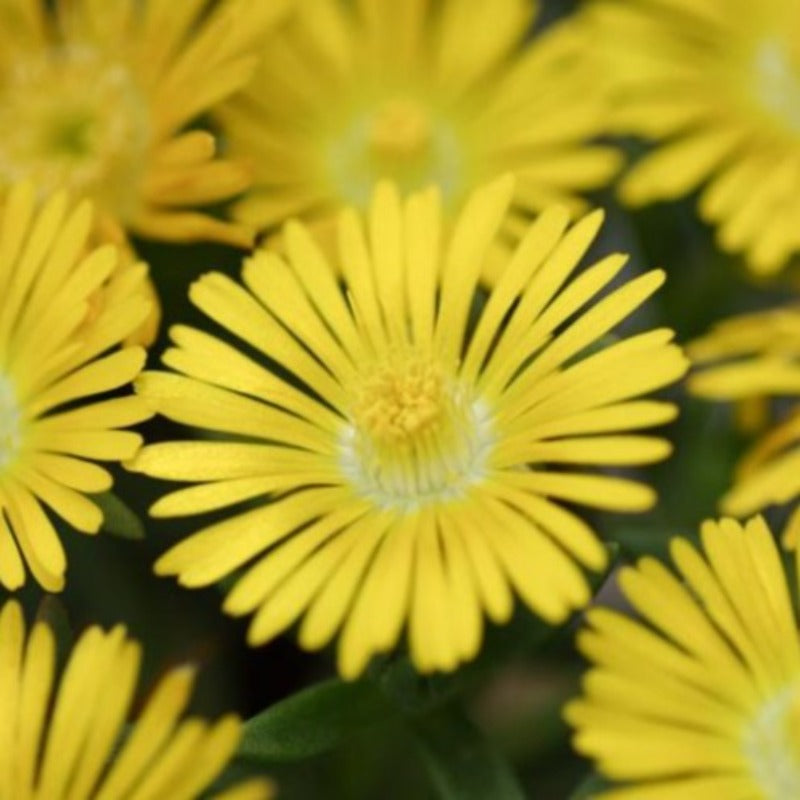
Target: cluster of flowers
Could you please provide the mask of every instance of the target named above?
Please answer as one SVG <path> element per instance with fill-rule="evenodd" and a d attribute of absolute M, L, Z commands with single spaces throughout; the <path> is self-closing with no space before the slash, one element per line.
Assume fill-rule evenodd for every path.
<path fill-rule="evenodd" d="M 631 205 L 699 191 L 700 214 L 718 227 L 720 247 L 743 254 L 756 276 L 781 271 L 800 245 L 800 7 L 791 0 L 591 0 L 578 12 L 528 38 L 535 7 L 527 0 L 497 0 L 490 5 L 465 0 L 285 0 L 113 0 L 0 0 L 0 585 L 15 592 L 30 576 L 47 592 L 62 590 L 68 568 L 57 525 L 94 535 L 104 522 L 93 496 L 112 486 L 104 461 L 185 486 L 165 495 L 150 510 L 155 518 L 231 511 L 173 547 L 154 566 L 190 588 L 236 576 L 223 607 L 232 615 L 252 615 L 248 641 L 258 646 L 296 625 L 301 646 L 314 650 L 336 641 L 340 674 L 356 679 L 375 654 L 394 650 L 405 631 L 411 660 L 420 673 L 454 669 L 480 651 L 484 620 L 508 621 L 516 596 L 544 621 L 559 625 L 593 598 L 586 573 L 607 568 L 608 551 L 575 506 L 638 513 L 654 505 L 654 491 L 617 471 L 666 459 L 671 445 L 648 431 L 675 418 L 676 405 L 650 396 L 682 378 L 690 362 L 667 329 L 609 337 L 665 280 L 660 269 L 622 280 L 626 257 L 615 252 L 583 266 L 604 218 L 582 195 L 610 184 L 623 169 L 621 150 L 598 137 L 623 133 L 652 141 L 652 148 L 620 178 L 620 197 Z M 622 785 L 607 798 L 787 798 L 800 796 L 800 646 L 795 609 L 773 536 L 759 517 L 742 526 L 731 518 L 702 526 L 702 552 L 680 538 L 672 546 L 678 577 L 653 558 L 620 571 L 620 585 L 640 618 L 597 607 L 590 611 L 578 645 L 595 665 L 567 712 L 577 748 Z M 141 651 L 122 631 L 87 630 L 74 649 L 55 692 L 54 635 L 40 622 L 27 635 L 20 605 L 9 599 L 0 613 L 0 798 L 193 798 L 216 778 L 237 746 L 239 721 L 179 721 L 193 680 L 185 668 L 164 678 L 121 749 L 115 747 L 134 695 Z M 693 392 L 724 401 L 800 394 L 800 309 L 784 308 L 724 322 L 691 347 Z M 214 331 L 173 325 L 162 371 L 142 371 L 163 311 L 131 237 L 178 242 L 212 240 L 250 249 L 240 280 L 209 272 L 188 294 Z M 766 436 L 748 456 L 721 507 L 740 519 L 800 495 L 800 415 L 795 414 Z M 145 444 L 130 428 L 157 414 L 192 428 L 198 439 Z M 217 795 L 228 800 L 259 800 L 271 792 L 260 778 Z M 225 135 L 225 158 L 198 117 Z M 785 529 L 788 548 L 800 535 L 800 513 Z M 226 221 L 207 209 L 236 197 Z"/>

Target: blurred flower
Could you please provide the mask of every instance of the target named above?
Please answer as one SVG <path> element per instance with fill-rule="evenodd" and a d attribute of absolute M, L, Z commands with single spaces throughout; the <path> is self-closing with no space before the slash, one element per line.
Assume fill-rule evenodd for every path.
<path fill-rule="evenodd" d="M 177 241 L 209 239 L 248 246 L 251 235 L 240 226 L 216 220 L 194 208 L 228 199 L 248 186 L 250 172 L 239 162 L 215 158 L 215 138 L 203 130 L 185 130 L 186 125 L 247 82 L 255 66 L 255 49 L 264 33 L 281 17 L 288 3 L 281 0 L 260 3 L 226 0 L 207 12 L 205 0 L 184 0 L 180 2 L 119 0 L 56 0 L 51 11 L 46 0 L 0 0 L 0 190 L 23 177 L 33 179 L 45 194 L 61 186 L 91 198 L 98 209 L 97 223 L 108 237 L 120 238 L 125 230 L 147 237 Z"/>
<path fill-rule="evenodd" d="M 138 329 L 152 308 L 146 294 L 146 267 L 141 263 L 114 274 L 118 258 L 117 249 L 109 244 L 89 252 L 86 246 L 92 226 L 92 209 L 87 200 L 72 208 L 64 193 L 55 194 L 38 209 L 34 188 L 28 183 L 14 187 L 0 204 L 0 584 L 11 590 L 24 584 L 26 563 L 36 580 L 49 592 L 63 589 L 66 564 L 64 551 L 44 505 L 78 531 L 96 534 L 102 523 L 102 512 L 85 494 L 100 493 L 111 487 L 111 475 L 92 461 L 116 461 L 132 457 L 142 442 L 138 434 L 120 429 L 150 417 L 145 404 L 136 396 L 122 396 L 92 401 L 88 398 L 122 388 L 140 372 L 146 356 L 140 347 L 118 347 L 121 341 Z"/>
<path fill-rule="evenodd" d="M 723 321 L 708 334 L 690 345 L 690 357 L 702 368 L 689 379 L 690 391 L 708 399 L 735 401 L 778 396 L 800 398 L 800 308 L 788 307 L 784 309 L 747 314 Z M 765 435 L 740 463 L 734 485 L 721 501 L 723 512 L 741 517 L 749 515 L 772 504 L 786 504 L 800 496 L 800 405 L 778 426 Z M 790 545 L 800 530 L 800 508 L 791 518 L 787 531 Z"/>
<path fill-rule="evenodd" d="M 591 529 L 560 501 L 628 512 L 647 510 L 656 499 L 651 488 L 622 477 L 590 473 L 585 465 L 635 465 L 664 459 L 671 448 L 660 438 L 629 433 L 669 421 L 677 411 L 671 403 L 633 399 L 677 380 L 687 363 L 666 329 L 627 338 L 590 354 L 585 352 L 662 285 L 663 272 L 650 272 L 607 292 L 627 258 L 613 254 L 569 280 L 602 223 L 600 211 L 585 217 L 567 232 L 568 213 L 551 207 L 527 230 L 483 306 L 476 293 L 479 273 L 512 203 L 513 183 L 507 176 L 472 195 L 451 234 L 445 234 L 440 193 L 433 188 L 402 203 L 395 186 L 379 184 L 364 225 L 355 210 L 344 211 L 338 226 L 344 287 L 303 224 L 291 222 L 285 229 L 286 258 L 264 249 L 245 262 L 242 285 L 212 272 L 193 285 L 189 297 L 203 312 L 281 370 L 275 373 L 217 337 L 181 325 L 171 331 L 176 345 L 163 359 L 176 373 L 145 373 L 137 388 L 153 409 L 178 422 L 217 433 L 217 441 L 158 443 L 144 448 L 130 466 L 153 477 L 196 483 L 158 500 L 151 513 L 163 517 L 197 514 L 249 502 L 250 507 L 189 537 L 157 561 L 156 570 L 190 587 L 208 585 L 249 564 L 224 603 L 229 614 L 255 613 L 248 633 L 251 644 L 264 643 L 303 617 L 298 640 L 308 649 L 321 648 L 339 633 L 339 670 L 348 678 L 358 675 L 373 654 L 393 649 L 406 622 L 413 661 L 420 671 L 451 670 L 480 649 L 484 612 L 498 623 L 510 618 L 513 589 L 532 610 L 554 625 L 587 602 L 591 593 L 579 565 L 601 571 L 607 554 Z"/>
<path fill-rule="evenodd" d="M 610 81 L 615 86 L 614 127 L 617 132 L 635 134 L 659 144 L 633 167 L 620 186 L 623 200 L 633 205 L 677 198 L 701 188 L 699 208 L 702 218 L 718 226 L 719 244 L 726 250 L 745 253 L 750 267 L 757 273 L 775 273 L 800 246 L 800 74 L 800 9 L 794 0 L 763 0 L 757 3 L 726 0 L 599 0 L 587 4 L 587 20 L 594 28 L 593 40 L 606 58 Z"/>
<path fill-rule="evenodd" d="M 521 232 L 532 214 L 557 201 L 579 214 L 586 204 L 576 195 L 606 185 L 621 163 L 616 149 L 588 143 L 607 126 L 601 86 L 587 57 L 579 57 L 586 44 L 579 29 L 570 22 L 560 23 L 526 42 L 536 5 L 528 0 L 499 0 L 487 6 L 467 0 L 445 0 L 435 4 L 426 0 L 360 0 L 352 5 L 341 0 L 307 0 L 299 5 L 291 25 L 264 43 L 261 67 L 247 89 L 223 107 L 220 116 L 233 152 L 253 160 L 256 172 L 255 187 L 235 208 L 238 219 L 264 230 L 296 215 L 332 233 L 338 209 L 351 205 L 365 211 L 376 181 L 391 178 L 405 192 L 437 185 L 451 218 L 471 190 L 511 169 L 519 176 L 513 214 L 506 220 L 507 229 Z"/>
<path fill-rule="evenodd" d="M 621 571 L 618 581 L 640 620 L 609 609 L 596 608 L 587 613 L 587 627 L 578 636 L 578 647 L 593 664 L 583 681 L 583 697 L 567 705 L 565 715 L 576 731 L 573 742 L 577 751 L 594 759 L 602 774 L 624 785 L 595 796 L 604 800 L 719 799 L 786 800 L 800 796 L 800 647 L 797 616 L 784 569 L 770 530 L 760 517 L 743 526 L 732 520 L 706 521 L 701 528 L 702 552 L 683 538 L 673 540 L 671 550 L 678 576 L 650 556 Z"/>
<path fill-rule="evenodd" d="M 9 600 L 0 610 L 0 702 L 4 711 L 0 720 L 0 797 L 17 800 L 142 800 L 158 798 L 193 800 L 218 777 L 237 747 L 241 731 L 240 721 L 231 714 L 212 724 L 192 717 L 179 721 L 191 693 L 195 672 L 187 667 L 174 669 L 163 678 L 146 702 L 135 724 L 125 729 L 135 693 L 141 658 L 141 645 L 127 637 L 122 625 L 108 632 L 96 627 L 89 628 L 74 646 L 56 687 L 57 659 L 55 638 L 49 625 L 38 621 L 27 635 L 24 617 L 18 603 Z M 270 785 L 265 779 L 250 780 L 214 797 L 218 800 L 265 800 L 272 796 Z"/>

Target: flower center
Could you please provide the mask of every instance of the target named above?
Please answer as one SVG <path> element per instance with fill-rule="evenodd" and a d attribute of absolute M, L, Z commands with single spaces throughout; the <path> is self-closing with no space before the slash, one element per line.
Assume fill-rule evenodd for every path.
<path fill-rule="evenodd" d="M 410 159 L 425 153 L 431 142 L 430 120 L 428 116 L 418 104 L 405 100 L 392 100 L 387 102 L 378 110 L 371 123 L 369 134 L 369 144 L 377 158 L 392 160 Z"/>
<path fill-rule="evenodd" d="M 409 361 L 399 369 L 381 368 L 366 380 L 355 403 L 354 414 L 362 430 L 366 431 L 376 441 L 397 445 L 407 443 L 417 434 L 432 426 L 443 412 L 444 396 L 442 375 L 433 363 L 421 361 Z"/>
<path fill-rule="evenodd" d="M 358 491 L 381 507 L 411 510 L 430 502 L 453 500 L 462 496 L 468 487 L 483 477 L 487 456 L 492 440 L 490 423 L 485 408 L 473 400 L 432 361 L 413 357 L 382 365 L 364 377 L 354 390 L 350 424 L 344 429 L 340 442 L 340 463 L 345 474 Z"/>
<path fill-rule="evenodd" d="M 11 381 L 0 373 L 0 474 L 15 459 L 21 444 L 21 416 Z"/>
<path fill-rule="evenodd" d="M 758 101 L 764 110 L 775 117 L 795 133 L 800 133 L 800 73 L 789 47 L 778 39 L 767 39 L 761 43 L 756 52 L 754 65 L 755 79 L 755 90 Z"/>
<path fill-rule="evenodd" d="M 755 783 L 759 786 L 766 800 L 784 800 L 791 797 L 800 797 L 800 684 L 795 684 L 784 689 L 764 705 L 755 719 L 745 730 L 743 741 L 744 751 L 748 758 Z"/>
<path fill-rule="evenodd" d="M 111 62 L 93 49 L 78 46 L 54 49 L 15 64 L 6 76 L 0 91 L 0 186 L 24 178 L 32 178 L 44 193 L 65 185 L 76 193 L 92 196 L 103 206 L 124 219 L 133 214 L 138 193 L 132 189 L 141 180 L 150 139 L 148 108 L 130 73 L 120 64 Z"/>
<path fill-rule="evenodd" d="M 404 194 L 435 184 L 441 189 L 445 203 L 455 207 L 465 187 L 463 141 L 452 123 L 437 115 L 425 104 L 401 95 L 376 100 L 372 105 L 351 110 L 341 127 L 334 132 L 325 151 L 324 168 L 335 192 L 348 202 L 366 209 L 376 181 L 385 178 L 393 180 Z"/>

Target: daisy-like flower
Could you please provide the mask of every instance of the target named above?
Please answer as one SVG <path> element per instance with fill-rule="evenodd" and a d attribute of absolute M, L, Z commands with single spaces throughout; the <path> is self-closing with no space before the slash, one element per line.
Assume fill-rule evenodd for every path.
<path fill-rule="evenodd" d="M 788 307 L 784 309 L 749 314 L 723 321 L 708 334 L 690 345 L 689 352 L 694 362 L 701 368 L 689 380 L 690 390 L 695 394 L 709 399 L 727 401 L 745 401 L 763 398 L 800 398 L 800 308 Z M 780 423 L 764 435 L 739 464 L 734 484 L 720 502 L 724 513 L 744 517 L 774 504 L 785 504 L 800 497 L 800 405 Z M 786 530 L 787 544 L 793 544 L 800 533 L 800 506 L 789 519 Z"/>
<path fill-rule="evenodd" d="M 499 0 L 490 6 L 459 0 L 358 0 L 312 0 L 299 4 L 290 26 L 265 42 L 260 69 L 247 89 L 221 108 L 220 117 L 233 152 L 253 160 L 256 172 L 254 188 L 236 207 L 237 218 L 264 231 L 294 215 L 329 229 L 343 205 L 366 209 L 376 182 L 386 177 L 406 192 L 438 185 L 445 209 L 454 214 L 471 190 L 513 169 L 518 177 L 514 214 L 506 221 L 513 231 L 526 226 L 529 214 L 557 201 L 579 212 L 585 205 L 578 194 L 604 186 L 619 168 L 619 155 L 613 148 L 589 143 L 606 126 L 603 92 L 588 58 L 580 56 L 586 44 L 575 24 L 562 23 L 526 42 L 537 4 L 528 0 Z"/>
<path fill-rule="evenodd" d="M 73 647 L 62 673 L 58 675 L 55 637 L 48 624 L 39 621 L 27 632 L 23 614 L 17 602 L 8 600 L 0 611 L 0 702 L 3 712 L 0 722 L 0 797 L 9 800 L 194 800 L 219 776 L 233 755 L 241 736 L 241 723 L 235 715 L 228 715 L 213 723 L 191 717 L 180 719 L 192 692 L 195 671 L 189 667 L 177 668 L 166 674 L 144 704 L 135 723 L 125 730 L 135 696 L 142 649 L 119 625 L 109 632 L 91 626 Z M 253 778 L 215 795 L 215 800 L 266 800 L 273 795 L 269 781 Z"/>
<path fill-rule="evenodd" d="M 699 210 L 702 218 L 717 226 L 720 245 L 726 250 L 746 253 L 748 264 L 758 274 L 772 273 L 781 269 L 800 246 L 800 101 L 800 9 L 794 0 L 763 0 L 757 3 L 728 0 L 597 0 L 586 7 L 595 30 L 591 40 L 604 52 L 615 94 L 614 130 L 641 136 L 656 146 L 631 169 L 621 185 L 621 198 L 633 205 L 679 197 L 700 189 Z"/>
<path fill-rule="evenodd" d="M 115 0 L 106 3 L 89 0 L 0 0 L 0 189 L 25 177 L 34 180 L 44 193 L 62 187 L 93 199 L 98 209 L 98 224 L 107 235 L 119 237 L 127 230 L 145 237 L 181 241 L 206 238 L 241 245 L 249 245 L 250 235 L 243 227 L 216 220 L 195 207 L 222 201 L 240 192 L 249 183 L 249 171 L 239 162 L 215 158 L 215 138 L 205 130 L 186 130 L 186 125 L 244 84 L 253 72 L 260 37 L 281 18 L 288 3 L 283 0 L 255 3 L 244 0 L 225 0 L 208 12 L 206 0 Z"/>
<path fill-rule="evenodd" d="M 88 251 L 93 211 L 87 200 L 72 208 L 63 192 L 53 196 L 39 209 L 32 184 L 19 184 L 0 202 L 0 584 L 12 590 L 25 582 L 25 563 L 41 586 L 51 592 L 63 589 L 66 561 L 62 545 L 45 507 L 80 532 L 96 533 L 102 525 L 102 513 L 87 494 L 103 492 L 111 487 L 111 475 L 94 461 L 118 461 L 132 457 L 142 442 L 140 435 L 123 429 L 151 416 L 145 404 L 134 395 L 96 398 L 129 384 L 143 367 L 145 355 L 141 347 L 117 347 L 123 340 L 139 327 L 150 311 L 144 265 L 130 266 L 114 275 L 119 254 L 112 244 Z"/>
<path fill-rule="evenodd" d="M 235 616 L 254 612 L 248 641 L 262 644 L 303 617 L 298 637 L 303 647 L 317 649 L 339 634 L 339 669 L 346 678 L 358 675 L 372 655 L 393 648 L 407 623 L 412 660 L 421 671 L 450 670 L 479 650 L 485 612 L 493 621 L 504 622 L 512 612 L 512 591 L 545 620 L 558 624 L 591 596 L 581 566 L 601 571 L 607 555 L 591 528 L 560 501 L 630 512 L 645 510 L 655 501 L 652 489 L 627 478 L 590 472 L 585 465 L 642 465 L 668 456 L 667 441 L 630 432 L 664 423 L 676 414 L 671 403 L 635 398 L 677 380 L 687 365 L 669 330 L 655 330 L 585 353 L 661 285 L 663 272 L 649 272 L 597 299 L 619 273 L 627 258 L 611 254 L 573 280 L 571 275 L 599 229 L 603 214 L 595 211 L 567 231 L 568 213 L 559 207 L 547 210 L 525 234 L 483 305 L 476 291 L 480 271 L 512 201 L 513 181 L 506 177 L 474 194 L 450 235 L 444 233 L 440 194 L 434 188 L 402 202 L 393 185 L 379 185 L 365 225 L 353 209 L 342 213 L 338 230 L 344 289 L 337 282 L 337 273 L 302 223 L 290 222 L 285 229 L 286 259 L 266 249 L 245 261 L 242 286 L 220 274 L 208 274 L 190 288 L 192 302 L 268 364 L 208 333 L 181 326 L 171 330 L 175 346 L 163 358 L 174 373 L 144 373 L 137 387 L 152 408 L 175 421 L 216 432 L 215 440 L 161 443 L 145 447 L 130 466 L 151 476 L 197 484 L 164 496 L 151 510 L 158 517 L 190 515 L 248 502 L 250 506 L 180 542 L 155 564 L 158 574 L 177 576 L 186 587 L 204 586 L 246 566 L 224 604 Z"/>
<path fill-rule="evenodd" d="M 621 786 L 596 796 L 605 800 L 786 800 L 800 796 L 800 641 L 796 608 L 773 536 L 762 518 L 754 518 L 744 526 L 730 519 L 705 522 L 701 529 L 702 551 L 681 537 L 672 541 L 671 554 L 678 575 L 650 556 L 621 571 L 618 581 L 639 619 L 602 607 L 588 612 L 586 629 L 579 634 L 577 645 L 593 666 L 584 678 L 583 696 L 567 705 L 565 715 L 575 729 L 574 744 L 578 751 L 594 759 L 601 772 Z"/>

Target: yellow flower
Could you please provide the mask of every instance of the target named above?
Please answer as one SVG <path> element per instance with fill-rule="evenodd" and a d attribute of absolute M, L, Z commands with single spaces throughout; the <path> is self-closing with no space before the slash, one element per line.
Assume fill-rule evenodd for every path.
<path fill-rule="evenodd" d="M 714 400 L 742 401 L 776 396 L 800 398 L 800 308 L 788 307 L 784 309 L 749 314 L 723 321 L 708 334 L 691 345 L 689 351 L 693 361 L 703 368 L 690 378 L 689 387 L 694 394 Z M 786 504 L 800 496 L 800 405 L 777 426 L 766 434 L 740 463 L 733 488 L 722 498 L 721 505 L 725 513 L 743 517 L 774 504 Z M 788 544 L 792 544 L 800 530 L 800 507 L 790 519 L 787 529 Z"/>
<path fill-rule="evenodd" d="M 247 246 L 251 235 L 240 226 L 218 221 L 195 207 L 222 201 L 242 191 L 249 182 L 249 171 L 240 163 L 215 157 L 215 138 L 205 130 L 186 130 L 186 125 L 247 82 L 255 65 L 254 50 L 262 35 L 280 19 L 288 3 L 280 0 L 258 3 L 228 0 L 207 14 L 204 0 L 115 0 L 106 3 L 95 0 L 1 0 L 0 5 L 0 190 L 23 177 L 33 179 L 45 193 L 64 186 L 79 195 L 92 197 L 98 209 L 98 225 L 110 236 L 121 236 L 123 229 L 147 237 L 179 241 L 207 238 Z"/>
<path fill-rule="evenodd" d="M 744 526 L 730 519 L 705 522 L 701 529 L 702 552 L 683 538 L 673 540 L 671 550 L 677 576 L 654 558 L 643 558 L 636 567 L 625 567 L 618 578 L 623 592 L 641 619 L 634 619 L 611 609 L 595 608 L 587 614 L 587 627 L 578 636 L 579 649 L 593 664 L 583 681 L 583 696 L 568 705 L 564 714 L 576 730 L 573 743 L 579 752 L 594 759 L 602 774 L 623 785 L 596 796 L 605 800 L 781 800 L 800 797 L 800 645 L 797 614 L 780 556 L 768 527 L 761 518 L 754 518 Z"/>
<path fill-rule="evenodd" d="M 117 461 L 132 457 L 140 445 L 140 435 L 120 429 L 150 417 L 144 402 L 133 395 L 92 401 L 90 397 L 119 389 L 132 381 L 144 365 L 144 350 L 117 345 L 140 326 L 152 308 L 146 294 L 146 266 L 131 266 L 111 279 L 117 265 L 118 251 L 109 244 L 88 252 L 86 246 L 92 225 L 92 207 L 85 201 L 72 208 L 63 192 L 53 196 L 38 210 L 33 186 L 24 183 L 13 188 L 0 206 L 0 584 L 11 590 L 25 583 L 25 563 L 41 586 L 52 592 L 63 588 L 66 565 L 64 550 L 44 506 L 77 530 L 95 534 L 102 524 L 102 513 L 86 494 L 103 492 L 111 487 L 111 475 L 93 461 Z"/>
<path fill-rule="evenodd" d="M 635 165 L 621 184 L 621 198 L 633 205 L 676 198 L 700 189 L 699 212 L 704 219 L 717 226 L 720 245 L 730 252 L 745 252 L 750 267 L 757 273 L 772 273 L 781 269 L 800 246 L 800 115 L 800 17 L 795 0 L 762 0 L 744 5 L 738 0 L 597 0 L 586 7 L 594 29 L 592 40 L 606 57 L 615 96 L 614 128 L 620 132 L 638 135 L 658 145 Z"/>
<path fill-rule="evenodd" d="M 253 161 L 256 172 L 254 189 L 235 207 L 238 219 L 266 230 L 294 215 L 331 229 L 339 209 L 352 205 L 365 211 L 377 180 L 392 179 L 405 193 L 437 184 L 451 217 L 474 188 L 511 169 L 518 175 L 514 213 L 506 222 L 511 231 L 523 230 L 531 214 L 557 201 L 580 213 L 586 204 L 576 195 L 605 185 L 620 166 L 619 154 L 610 147 L 588 144 L 605 127 L 603 95 L 590 62 L 579 56 L 586 43 L 574 24 L 560 24 L 526 41 L 537 5 L 529 0 L 495 0 L 490 11 L 481 3 L 447 0 L 435 4 L 426 0 L 363 0 L 352 4 L 339 0 L 310 0 L 299 4 L 290 26 L 264 43 L 262 63 L 252 83 L 221 110 L 220 117 L 233 151 Z"/>
<path fill-rule="evenodd" d="M 142 654 L 140 644 L 128 638 L 122 625 L 108 632 L 96 627 L 89 628 L 74 646 L 58 682 L 55 636 L 47 623 L 37 622 L 28 633 L 19 603 L 8 601 L 0 610 L 0 770 L 0 797 L 8 800 L 193 800 L 218 777 L 238 746 L 242 727 L 237 717 L 229 714 L 213 724 L 193 717 L 180 720 L 193 688 L 194 670 L 188 667 L 177 668 L 165 675 L 146 702 L 133 726 L 125 728 L 134 698 Z M 272 794 L 269 782 L 255 778 L 214 796 L 218 800 L 267 800 Z"/>
<path fill-rule="evenodd" d="M 668 330 L 656 330 L 617 342 L 590 355 L 584 352 L 660 287 L 664 274 L 653 270 L 596 299 L 618 275 L 627 257 L 614 254 L 569 280 L 601 225 L 602 213 L 590 213 L 567 232 L 568 214 L 562 207 L 548 210 L 528 229 L 482 307 L 476 289 L 481 268 L 511 204 L 513 181 L 507 177 L 473 194 L 451 235 L 444 234 L 440 195 L 434 188 L 402 202 L 394 186 L 379 184 L 365 225 L 353 209 L 342 213 L 338 228 L 345 288 L 303 224 L 292 222 L 285 227 L 286 259 L 268 250 L 257 252 L 243 267 L 244 287 L 216 272 L 194 284 L 189 297 L 206 315 L 282 370 L 277 373 L 213 335 L 179 325 L 163 361 L 178 373 L 144 373 L 137 387 L 153 409 L 181 423 L 217 432 L 216 441 L 162 443 L 144 447 L 131 466 L 151 476 L 200 484 L 170 493 L 152 507 L 154 516 L 182 516 L 248 503 L 251 507 L 190 537 L 158 560 L 156 570 L 190 587 L 208 585 L 249 564 L 226 600 L 224 608 L 235 616 L 255 612 L 248 635 L 252 644 L 266 642 L 304 615 L 299 634 L 301 646 L 315 650 L 339 633 L 339 669 L 345 677 L 357 676 L 374 653 L 391 650 L 407 622 L 412 659 L 421 671 L 450 670 L 479 650 L 484 614 L 501 623 L 512 613 L 512 590 L 543 619 L 558 624 L 591 595 L 580 566 L 601 570 L 607 554 L 590 527 L 559 501 L 630 512 L 645 510 L 655 501 L 652 489 L 626 478 L 592 473 L 583 465 L 640 465 L 666 458 L 670 445 L 660 438 L 630 433 L 672 420 L 676 408 L 667 402 L 633 399 L 677 380 L 686 362 Z"/>

